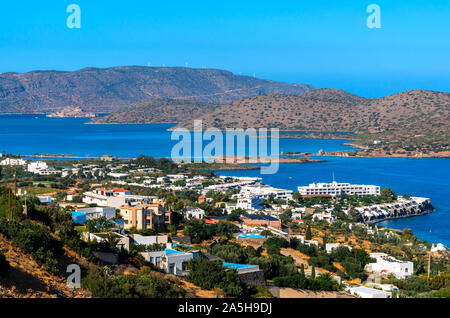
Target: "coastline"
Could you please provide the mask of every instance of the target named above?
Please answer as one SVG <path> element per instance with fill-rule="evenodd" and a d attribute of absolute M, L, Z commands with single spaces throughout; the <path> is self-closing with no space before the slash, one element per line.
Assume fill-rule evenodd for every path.
<path fill-rule="evenodd" d="M 330 152 L 322 154 L 310 154 L 313 156 L 329 156 L 348 157 L 371 158 L 450 158 L 450 152 L 428 153 L 417 152 L 413 153 L 400 152 L 388 153 L 375 149 L 371 149 L 358 143 L 358 134 L 354 132 L 320 132 L 316 131 L 308 132 L 302 132 L 300 135 L 298 130 L 283 129 L 279 131 L 286 134 L 280 134 L 279 138 L 286 139 L 339 139 L 347 140 L 349 141 L 342 144 L 356 148 L 357 149 L 352 149 L 335 152 Z M 110 122 L 102 123 L 94 122 L 92 120 L 83 124 L 100 125 L 140 125 L 163 124 L 175 124 L 166 131 L 172 131 L 179 124 L 171 122 L 154 122 L 150 123 L 146 122 L 142 123 L 126 123 Z M 398 151 L 404 151 L 403 149 L 399 148 Z M 193 131 L 188 129 L 191 133 Z"/>
<path fill-rule="evenodd" d="M 420 213 L 404 215 L 399 216 L 389 217 L 382 219 L 376 219 L 378 220 L 364 222 L 364 224 L 374 224 L 386 221 L 389 221 L 398 219 L 411 218 L 413 217 L 426 215 L 433 212 L 434 210 L 434 208 L 430 208 Z"/>

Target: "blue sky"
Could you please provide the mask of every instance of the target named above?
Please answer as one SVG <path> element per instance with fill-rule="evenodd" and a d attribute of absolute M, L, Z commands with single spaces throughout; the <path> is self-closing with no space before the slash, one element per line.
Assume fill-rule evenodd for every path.
<path fill-rule="evenodd" d="M 105 67 L 121 65 L 184 66 L 226 69 L 235 73 L 282 81 L 308 83 L 320 87 L 341 88 L 362 96 L 379 97 L 414 88 L 450 91 L 450 1 L 438 0 L 429 1 L 373 0 L 297 1 L 233 0 L 152 1 L 55 0 L 17 1 L 2 4 L 0 8 L 0 72 L 26 72 L 32 70 L 74 70 L 86 67 Z M 366 26 L 367 6 L 373 3 L 381 7 L 381 29 L 370 29 Z M 66 7 L 73 2 L 81 7 L 81 29 L 68 29 Z"/>

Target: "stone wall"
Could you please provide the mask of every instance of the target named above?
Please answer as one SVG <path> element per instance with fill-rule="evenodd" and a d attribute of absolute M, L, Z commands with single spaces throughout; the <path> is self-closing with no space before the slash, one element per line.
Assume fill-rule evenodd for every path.
<path fill-rule="evenodd" d="M 262 270 L 258 270 L 253 272 L 238 274 L 240 280 L 248 285 L 253 287 L 261 285 L 265 285 L 265 283 L 264 274 Z"/>

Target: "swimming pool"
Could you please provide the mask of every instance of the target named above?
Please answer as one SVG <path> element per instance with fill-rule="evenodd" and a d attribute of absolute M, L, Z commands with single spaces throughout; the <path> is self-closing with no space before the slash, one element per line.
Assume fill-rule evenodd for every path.
<path fill-rule="evenodd" d="M 258 265 L 241 264 L 231 263 L 223 262 L 223 266 L 227 267 L 228 268 L 242 269 L 245 268 L 257 267 Z"/>
<path fill-rule="evenodd" d="M 237 236 L 240 238 L 264 238 L 266 237 L 259 234 L 255 234 L 251 233 L 253 234 L 241 234 Z"/>

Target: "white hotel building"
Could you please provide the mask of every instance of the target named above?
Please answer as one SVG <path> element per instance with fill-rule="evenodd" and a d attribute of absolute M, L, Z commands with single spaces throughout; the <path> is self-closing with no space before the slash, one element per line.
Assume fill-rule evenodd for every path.
<path fill-rule="evenodd" d="M 255 196 L 259 197 L 263 199 L 268 199 L 271 195 L 276 199 L 288 200 L 292 200 L 292 191 L 283 189 L 276 188 L 266 185 L 247 185 L 241 187 L 240 194 L 242 196 Z"/>
<path fill-rule="evenodd" d="M 313 183 L 306 186 L 298 186 L 298 192 L 302 195 L 329 195 L 334 196 L 342 194 L 355 195 L 380 195 L 380 187 L 375 185 L 356 185 L 348 183 L 338 183 L 334 181 L 331 183 Z"/>
<path fill-rule="evenodd" d="M 400 261 L 395 258 L 384 253 L 371 253 L 370 257 L 375 259 L 377 262 L 367 264 L 365 269 L 369 272 L 374 272 L 382 274 L 393 274 L 396 278 L 401 279 L 407 278 L 412 276 L 414 267 L 413 262 L 407 261 Z"/>

